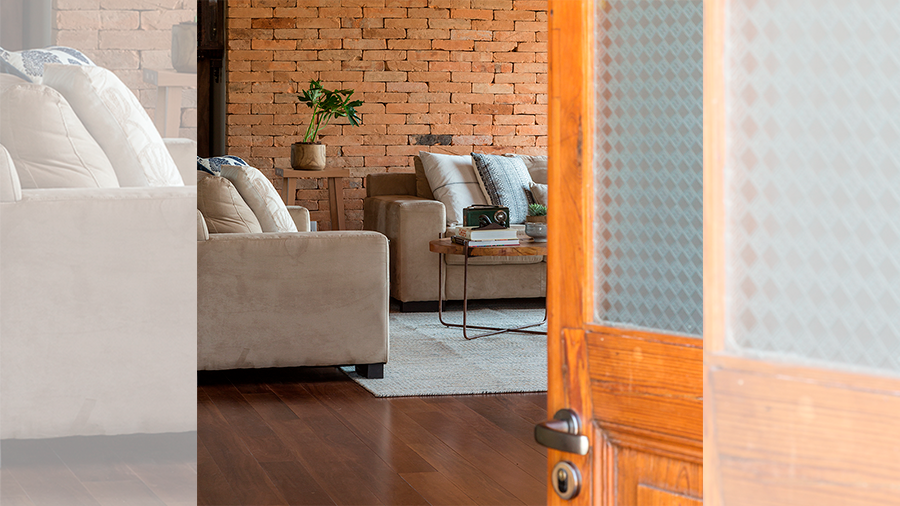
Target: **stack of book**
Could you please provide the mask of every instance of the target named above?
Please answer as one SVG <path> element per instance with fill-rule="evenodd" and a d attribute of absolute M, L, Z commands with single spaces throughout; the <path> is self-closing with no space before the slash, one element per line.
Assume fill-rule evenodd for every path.
<path fill-rule="evenodd" d="M 465 245 L 471 247 L 488 247 L 511 246 L 518 246 L 519 242 L 516 230 L 511 228 L 497 229 L 481 229 L 474 227 L 459 227 L 452 239 L 456 243 Z"/>

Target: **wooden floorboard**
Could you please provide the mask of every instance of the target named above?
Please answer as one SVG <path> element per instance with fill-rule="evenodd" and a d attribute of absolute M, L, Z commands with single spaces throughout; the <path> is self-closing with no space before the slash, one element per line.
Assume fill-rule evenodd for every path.
<path fill-rule="evenodd" d="M 534 424 L 545 419 L 546 394 L 517 394 L 407 398 L 376 398 L 335 368 L 291 368 L 201 373 L 198 382 L 199 419 L 198 433 L 210 456 L 198 455 L 198 496 L 200 504 L 212 504 L 223 479 L 238 496 L 236 504 L 262 504 L 257 497 L 241 496 L 243 489 L 274 489 L 287 504 L 382 505 L 536 505 L 545 503 L 546 452 L 531 441 Z M 243 447 L 245 451 L 236 455 L 209 447 L 215 442 Z M 206 461 L 214 463 L 207 476 Z"/>

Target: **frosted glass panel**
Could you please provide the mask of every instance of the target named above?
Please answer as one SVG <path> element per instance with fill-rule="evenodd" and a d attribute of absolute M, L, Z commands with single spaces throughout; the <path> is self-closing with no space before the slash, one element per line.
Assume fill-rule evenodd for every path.
<path fill-rule="evenodd" d="M 730 0 L 726 25 L 727 157 L 726 164 L 727 346 L 751 355 L 805 362 L 837 364 L 850 368 L 900 371 L 900 3 L 896 0 L 839 1 L 835 0 Z"/>
<path fill-rule="evenodd" d="M 596 219 L 595 224 L 595 318 L 599 321 L 695 335 L 702 334 L 702 6 L 699 0 L 613 0 L 598 2 L 596 64 L 597 136 L 595 140 Z"/>

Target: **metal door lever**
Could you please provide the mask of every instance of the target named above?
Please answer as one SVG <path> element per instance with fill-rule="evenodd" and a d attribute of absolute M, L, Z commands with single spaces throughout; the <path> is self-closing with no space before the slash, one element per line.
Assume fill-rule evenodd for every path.
<path fill-rule="evenodd" d="M 576 413 L 567 409 L 561 409 L 554 416 L 553 420 L 540 423 L 535 426 L 534 435 L 536 442 L 544 446 L 561 451 L 585 456 L 589 450 L 589 439 L 585 436 L 579 434 L 580 428 L 580 421 Z"/>

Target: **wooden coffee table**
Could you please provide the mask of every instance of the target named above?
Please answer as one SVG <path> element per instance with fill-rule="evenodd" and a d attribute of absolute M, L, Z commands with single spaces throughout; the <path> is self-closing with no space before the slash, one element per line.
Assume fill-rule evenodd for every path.
<path fill-rule="evenodd" d="M 546 305 L 543 321 L 518 327 L 507 328 L 467 325 L 467 283 L 468 261 L 469 257 L 490 256 L 524 256 L 547 255 L 547 242 L 539 243 L 532 242 L 522 243 L 518 246 L 478 247 L 472 247 L 454 243 L 449 237 L 431 241 L 429 247 L 431 252 L 439 253 L 439 302 L 438 307 L 439 319 L 442 324 L 449 327 L 462 328 L 464 338 L 468 340 L 508 332 L 512 332 L 532 334 L 547 334 L 545 332 L 526 329 L 543 324 L 547 321 Z M 463 305 L 462 324 L 446 322 L 443 318 L 444 258 L 448 254 L 464 255 Z M 466 331 L 471 328 L 491 331 L 470 338 Z"/>

